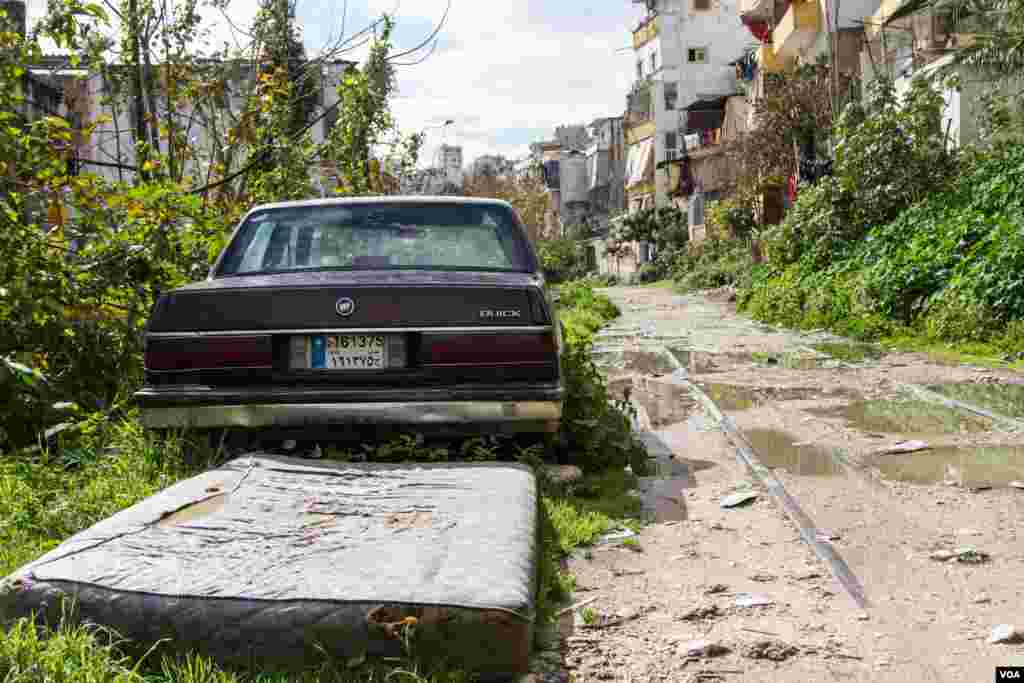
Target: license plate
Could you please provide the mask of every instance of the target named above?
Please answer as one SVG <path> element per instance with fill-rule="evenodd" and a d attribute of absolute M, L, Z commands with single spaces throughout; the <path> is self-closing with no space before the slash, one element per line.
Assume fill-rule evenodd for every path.
<path fill-rule="evenodd" d="M 317 335 L 306 338 L 307 354 L 308 363 L 303 365 L 312 369 L 337 370 L 373 370 L 388 368 L 388 335 L 353 335 Z"/>

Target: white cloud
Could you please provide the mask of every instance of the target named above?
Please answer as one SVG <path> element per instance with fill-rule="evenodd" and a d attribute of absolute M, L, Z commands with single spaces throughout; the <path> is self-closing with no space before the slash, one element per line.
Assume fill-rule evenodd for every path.
<path fill-rule="evenodd" d="M 589 122 L 597 117 L 622 114 L 631 76 L 632 58 L 629 52 L 615 52 L 629 43 L 631 10 L 628 0 L 609 0 L 622 3 L 624 19 L 595 27 L 593 21 L 579 29 L 566 6 L 548 5 L 567 17 L 543 17 L 538 9 L 545 6 L 526 0 L 454 0 L 441 40 L 453 46 L 432 56 L 422 64 L 399 69 L 399 95 L 392 105 L 398 121 L 405 131 L 419 131 L 453 118 L 455 124 L 445 129 L 429 128 L 421 161 L 429 163 L 440 143 L 462 144 L 467 164 L 480 154 L 497 153 L 514 156 L 528 152 L 528 142 L 551 136 L 557 125 Z M 436 20 L 444 13 L 445 0 L 407 0 L 399 5 L 396 19 L 400 26 L 403 19 Z M 393 10 L 395 0 L 367 0 L 371 13 Z M 540 130 L 525 141 L 512 140 L 517 131 Z"/>

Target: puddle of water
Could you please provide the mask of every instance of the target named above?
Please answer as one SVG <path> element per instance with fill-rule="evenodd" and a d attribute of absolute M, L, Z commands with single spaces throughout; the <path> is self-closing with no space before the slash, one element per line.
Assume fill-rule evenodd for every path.
<path fill-rule="evenodd" d="M 798 444 L 797 440 L 789 434 L 775 430 L 760 430 L 756 429 L 742 432 L 752 446 L 762 464 L 770 468 L 781 468 L 794 475 L 815 476 L 835 476 L 843 473 L 842 467 L 832 458 L 827 450 L 814 444 Z"/>
<path fill-rule="evenodd" d="M 841 417 L 855 428 L 868 432 L 908 434 L 979 432 L 992 430 L 992 420 L 922 401 L 873 400 L 856 402 L 834 408 L 808 409 L 810 413 L 825 417 Z"/>
<path fill-rule="evenodd" d="M 949 398 L 982 407 L 998 414 L 1010 417 L 1024 417 L 1024 385 L 1012 384 L 996 384 L 964 383 L 956 384 L 935 385 L 926 387 Z"/>
<path fill-rule="evenodd" d="M 682 365 L 687 368 L 690 374 L 707 374 L 720 369 L 724 369 L 735 363 L 749 363 L 751 359 L 749 354 L 739 353 L 715 353 L 704 351 L 695 351 L 683 347 L 674 346 L 668 347 L 668 351 L 677 358 Z"/>
<path fill-rule="evenodd" d="M 632 397 L 641 404 L 647 413 L 653 428 L 686 421 L 696 403 L 687 390 L 683 387 L 660 382 L 645 382 L 632 390 Z"/>
<path fill-rule="evenodd" d="M 878 360 L 884 355 L 884 350 L 869 344 L 845 342 L 822 342 L 810 345 L 811 347 L 836 359 L 847 362 L 858 363 L 867 360 Z"/>
<path fill-rule="evenodd" d="M 750 409 L 762 404 L 770 402 L 805 400 L 828 398 L 852 398 L 852 392 L 841 389 L 828 392 L 816 388 L 798 387 L 787 388 L 777 387 L 757 387 L 716 383 L 701 383 L 697 385 L 723 410 L 741 411 Z"/>
<path fill-rule="evenodd" d="M 218 494 L 196 503 L 187 506 L 163 518 L 159 521 L 158 526 L 163 527 L 171 527 L 181 525 L 209 515 L 219 511 L 223 509 L 227 499 L 227 494 Z"/>
<path fill-rule="evenodd" d="M 869 460 L 887 479 L 920 484 L 927 484 L 954 481 L 965 487 L 982 486 L 1005 487 L 1012 481 L 1024 479 L 1024 447 L 987 447 L 969 448 L 943 447 L 911 454 L 876 456 Z"/>
<path fill-rule="evenodd" d="M 644 374 L 657 375 L 662 375 L 671 373 L 675 368 L 671 361 L 662 354 L 657 352 L 628 350 L 623 352 L 623 357 L 624 369 Z"/>
<path fill-rule="evenodd" d="M 657 522 L 686 520 L 688 516 L 685 500 L 685 490 L 696 486 L 695 472 L 716 466 L 709 461 L 675 458 L 664 460 L 659 458 L 655 466 L 655 476 L 644 477 L 640 480 L 643 510 Z"/>

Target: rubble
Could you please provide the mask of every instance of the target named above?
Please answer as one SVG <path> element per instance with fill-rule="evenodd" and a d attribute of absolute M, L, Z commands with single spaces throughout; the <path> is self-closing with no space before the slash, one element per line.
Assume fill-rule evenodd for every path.
<path fill-rule="evenodd" d="M 743 656 L 753 659 L 766 659 L 779 662 L 787 659 L 799 653 L 799 648 L 780 640 L 764 639 L 745 645 L 742 649 Z"/>
<path fill-rule="evenodd" d="M 680 620 L 691 621 L 700 620 L 718 616 L 722 613 L 716 605 L 703 605 L 690 610 L 679 617 Z"/>

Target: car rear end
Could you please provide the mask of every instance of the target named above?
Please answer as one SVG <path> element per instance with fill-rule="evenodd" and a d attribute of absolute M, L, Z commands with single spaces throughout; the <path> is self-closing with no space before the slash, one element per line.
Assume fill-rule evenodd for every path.
<path fill-rule="evenodd" d="M 505 203 L 457 199 L 389 198 L 282 204 L 254 209 L 239 227 L 208 280 L 163 295 L 153 310 L 146 336 L 146 386 L 136 394 L 144 424 L 151 427 L 242 427 L 301 434 L 301 438 L 378 430 L 407 429 L 448 434 L 550 432 L 558 429 L 563 395 L 559 363 L 560 332 L 533 251 L 512 208 Z"/>

